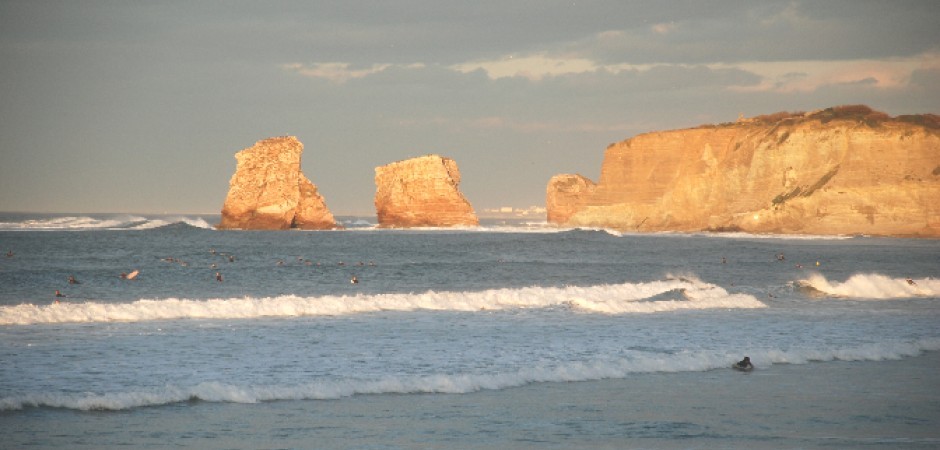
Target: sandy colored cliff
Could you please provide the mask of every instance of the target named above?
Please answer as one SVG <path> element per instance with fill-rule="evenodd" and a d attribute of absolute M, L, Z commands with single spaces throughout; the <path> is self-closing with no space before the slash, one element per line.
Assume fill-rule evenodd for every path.
<path fill-rule="evenodd" d="M 459 191 L 460 174 L 455 161 L 436 155 L 428 155 L 380 166 L 375 169 L 375 181 L 376 185 L 375 204 L 379 225 L 383 227 L 431 227 L 474 226 L 480 223 L 471 205 Z"/>
<path fill-rule="evenodd" d="M 230 181 L 230 187 L 222 209 L 222 220 L 217 228 L 224 229 L 282 230 L 291 228 L 310 229 L 330 229 L 338 226 L 314 184 L 301 173 L 301 159 L 303 144 L 294 136 L 283 136 L 258 141 L 255 145 L 238 152 L 235 157 L 237 161 L 236 171 Z"/>
<path fill-rule="evenodd" d="M 940 237 L 940 116 L 930 115 L 890 117 L 861 105 L 830 108 L 812 113 L 780 113 L 721 125 L 644 134 L 607 147 L 598 184 L 579 175 L 556 175 L 548 184 L 546 196 L 549 222 L 568 226 L 600 226 L 632 231 L 677 231 L 738 230 L 757 233 L 831 234 Z"/>

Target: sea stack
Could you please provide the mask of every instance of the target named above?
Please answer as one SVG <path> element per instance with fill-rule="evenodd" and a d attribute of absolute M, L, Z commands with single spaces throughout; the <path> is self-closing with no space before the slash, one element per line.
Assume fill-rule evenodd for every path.
<path fill-rule="evenodd" d="M 557 175 L 547 184 L 546 199 L 549 221 L 558 225 L 604 227 L 633 231 L 741 231 L 757 233 L 940 237 L 940 116 L 929 114 L 892 117 L 862 105 L 835 107 L 809 113 L 781 113 L 690 129 L 647 133 L 607 147 L 598 184 L 579 175 Z"/>
<path fill-rule="evenodd" d="M 337 228 L 336 222 L 315 185 L 301 173 L 301 158 L 304 146 L 295 136 L 281 136 L 259 141 L 252 146 L 236 153 L 237 164 L 235 173 L 230 180 L 230 187 L 222 209 L 222 219 L 217 228 L 224 229 L 266 230 L 303 229 L 330 229 Z"/>
<path fill-rule="evenodd" d="M 375 179 L 376 187 L 375 204 L 379 226 L 384 227 L 434 227 L 475 226 L 480 223 L 471 205 L 458 190 L 460 175 L 456 162 L 438 155 L 428 155 L 380 166 L 375 169 Z"/>

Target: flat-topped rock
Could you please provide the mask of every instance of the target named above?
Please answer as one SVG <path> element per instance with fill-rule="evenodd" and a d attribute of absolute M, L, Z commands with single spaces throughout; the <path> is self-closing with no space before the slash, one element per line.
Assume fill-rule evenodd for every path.
<path fill-rule="evenodd" d="M 604 227 L 633 231 L 683 231 L 738 230 L 757 233 L 808 234 L 858 234 L 892 236 L 940 236 L 940 118 L 934 115 L 890 117 L 861 105 L 830 108 L 810 113 L 783 113 L 740 120 L 736 123 L 643 134 L 607 147 L 598 184 L 577 175 L 553 176 L 547 187 L 548 220 L 558 225 Z"/>
<path fill-rule="evenodd" d="M 379 226 L 384 227 L 432 227 L 475 226 L 480 223 L 471 205 L 459 191 L 460 174 L 456 162 L 451 159 L 435 155 L 428 155 L 380 166 L 375 169 L 375 179 L 376 187 L 375 204 Z"/>

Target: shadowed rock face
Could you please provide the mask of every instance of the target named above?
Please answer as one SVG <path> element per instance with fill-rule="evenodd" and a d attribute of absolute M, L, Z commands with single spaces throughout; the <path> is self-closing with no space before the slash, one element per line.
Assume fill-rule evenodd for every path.
<path fill-rule="evenodd" d="M 634 231 L 682 231 L 737 230 L 759 233 L 856 234 L 904 236 L 940 236 L 940 131 L 936 115 L 904 116 L 894 119 L 865 107 L 855 106 L 851 115 L 838 107 L 812 113 L 768 116 L 717 126 L 643 134 L 608 147 L 597 185 L 578 175 L 556 175 L 547 186 L 548 221 L 561 225 L 606 227 Z"/>
<path fill-rule="evenodd" d="M 302 143 L 293 136 L 267 138 L 236 154 L 237 165 L 235 174 L 231 178 L 229 191 L 222 209 L 222 219 L 218 229 L 280 230 L 292 228 L 309 229 L 329 229 L 337 227 L 334 218 L 314 185 L 301 173 L 300 162 L 303 149 Z"/>
<path fill-rule="evenodd" d="M 460 181 L 460 174 L 456 164 L 453 160 L 436 155 L 429 155 L 380 166 L 375 169 L 376 194 L 375 203 L 379 225 L 383 227 L 429 227 L 474 226 L 480 224 L 472 207 L 459 191 L 457 187 Z"/>

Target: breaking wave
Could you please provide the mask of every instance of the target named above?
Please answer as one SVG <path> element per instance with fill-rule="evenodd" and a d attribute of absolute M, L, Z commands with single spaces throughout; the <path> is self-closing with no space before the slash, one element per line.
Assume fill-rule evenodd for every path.
<path fill-rule="evenodd" d="M 858 299 L 899 299 L 919 297 L 940 297 L 940 280 L 929 278 L 912 279 L 904 278 L 894 278 L 875 273 L 870 274 L 855 274 L 844 282 L 830 281 L 820 274 L 815 274 L 796 283 L 800 286 L 828 296 Z"/>
<path fill-rule="evenodd" d="M 140 388 L 134 391 L 103 393 L 34 393 L 0 398 L 0 410 L 16 410 L 32 407 L 46 407 L 82 410 L 121 410 L 194 401 L 244 403 L 291 400 L 331 400 L 359 395 L 404 394 L 462 394 L 486 390 L 500 390 L 542 382 L 575 382 L 626 378 L 629 374 L 695 372 L 728 368 L 740 355 L 719 351 L 697 351 L 666 354 L 643 352 L 628 352 L 622 357 L 529 367 L 505 372 L 489 373 L 411 375 L 407 374 L 387 375 L 370 379 L 350 378 L 332 378 L 316 379 L 294 385 L 241 385 L 229 382 L 203 382 L 189 386 L 168 385 L 160 388 Z M 751 351 L 751 360 L 759 370 L 774 364 L 805 364 L 813 362 L 897 360 L 940 349 L 940 339 L 931 338 L 912 341 L 875 344 L 852 347 L 824 349 L 768 349 Z"/>
<path fill-rule="evenodd" d="M 0 307 L 0 325 L 20 325 L 73 322 L 129 322 L 182 319 L 243 319 L 248 318 L 341 315 L 387 311 L 440 310 L 449 311 L 470 311 L 565 307 L 581 312 L 606 314 L 649 313 L 696 309 L 723 308 L 763 308 L 767 306 L 749 294 L 730 294 L 721 287 L 690 277 L 682 277 L 650 282 L 582 287 L 532 287 L 513 289 L 506 288 L 472 292 L 449 292 L 397 293 L 345 296 L 302 297 L 289 295 L 275 297 L 196 300 L 188 299 L 145 299 L 127 303 L 107 303 L 93 302 L 43 305 L 25 304 Z"/>
<path fill-rule="evenodd" d="M 0 230 L 7 231 L 75 231 L 98 230 L 140 230 L 153 229 L 178 224 L 199 228 L 210 229 L 214 228 L 206 220 L 200 217 L 174 216 L 164 216 L 157 218 L 132 215 L 116 215 L 104 217 L 78 216 L 67 216 L 0 222 Z"/>

